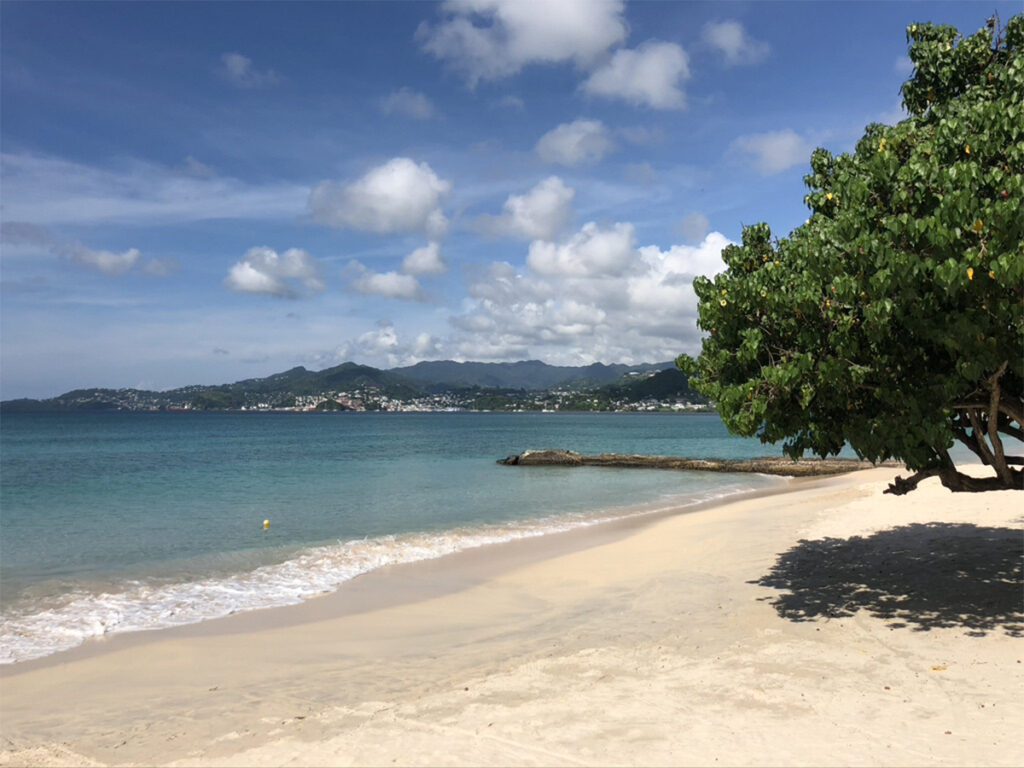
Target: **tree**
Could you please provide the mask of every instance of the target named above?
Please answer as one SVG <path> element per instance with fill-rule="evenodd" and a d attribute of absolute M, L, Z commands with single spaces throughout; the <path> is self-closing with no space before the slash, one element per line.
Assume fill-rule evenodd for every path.
<path fill-rule="evenodd" d="M 837 454 L 847 442 L 862 457 L 872 461 L 899 459 L 916 475 L 895 480 L 888 492 L 904 494 L 932 475 L 953 492 L 1024 487 L 1023 458 L 1006 455 L 1003 438 L 1024 439 L 1024 58 L 1024 16 L 1013 17 L 1002 31 L 995 18 L 979 33 L 963 39 L 952 26 L 912 25 L 906 30 L 914 73 L 901 89 L 908 118 L 894 126 L 868 125 L 854 152 L 837 156 L 815 149 L 805 181 L 810 218 L 787 237 L 776 241 L 765 223 L 744 227 L 741 244 L 723 249 L 726 272 L 693 282 L 699 301 L 699 326 L 706 334 L 698 360 L 682 356 L 677 363 L 694 377 L 695 386 L 715 402 L 729 430 L 767 442 L 783 441 L 788 456 Z M 958 471 L 948 451 L 958 439 L 995 471 L 993 477 L 973 478 Z"/>

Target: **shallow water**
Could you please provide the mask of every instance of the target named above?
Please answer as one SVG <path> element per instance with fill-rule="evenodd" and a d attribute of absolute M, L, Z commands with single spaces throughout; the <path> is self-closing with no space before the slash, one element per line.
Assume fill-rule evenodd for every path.
<path fill-rule="evenodd" d="M 496 465 L 498 458 L 530 448 L 566 448 L 585 453 L 616 452 L 730 459 L 779 454 L 776 448 L 729 436 L 717 415 L 602 414 L 134 414 L 5 415 L 0 431 L 0 662 L 20 661 L 70 648 L 95 635 L 189 623 L 244 610 L 298 602 L 382 565 L 440 556 L 461 549 L 557 531 L 658 508 L 701 501 L 779 483 L 778 477 L 585 468 L 515 468 Z"/>

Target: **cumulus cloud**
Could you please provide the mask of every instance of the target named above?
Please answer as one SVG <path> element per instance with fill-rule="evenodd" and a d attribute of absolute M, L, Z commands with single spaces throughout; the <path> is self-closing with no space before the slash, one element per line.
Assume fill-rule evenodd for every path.
<path fill-rule="evenodd" d="M 446 19 L 436 24 L 423 23 L 415 35 L 424 49 L 462 75 L 472 88 L 482 80 L 495 80 L 515 74 L 527 65 L 572 62 L 585 68 L 601 58 L 608 50 L 624 41 L 629 31 L 623 15 L 624 3 L 620 0 L 596 3 L 591 0 L 561 0 L 543 5 L 519 0 L 450 0 L 441 7 Z"/>
<path fill-rule="evenodd" d="M 561 124 L 542 136 L 536 146 L 536 152 L 544 162 L 571 167 L 598 162 L 615 148 L 607 129 L 602 122 L 595 120 L 578 119 L 570 123 Z"/>
<path fill-rule="evenodd" d="M 609 61 L 591 74 L 581 87 L 586 94 L 622 100 L 634 105 L 664 110 L 684 108 L 687 103 L 680 84 L 690 78 L 687 53 L 676 43 L 651 41 L 634 50 L 624 49 L 617 50 Z"/>
<path fill-rule="evenodd" d="M 321 292 L 325 287 L 316 264 L 310 255 L 304 250 L 293 248 L 279 254 L 269 247 L 254 247 L 249 250 L 243 259 L 232 266 L 225 280 L 226 287 L 237 292 L 272 295 L 283 298 L 298 298 Z"/>
<path fill-rule="evenodd" d="M 754 134 L 739 137 L 732 144 L 733 149 L 751 157 L 757 170 L 764 175 L 775 174 L 800 164 L 808 162 L 813 146 L 806 138 L 790 129 L 778 131 Z"/>
<path fill-rule="evenodd" d="M 533 240 L 551 240 L 564 229 L 571 215 L 575 190 L 569 187 L 556 175 L 543 180 L 523 195 L 510 195 L 505 202 L 501 216 L 482 217 L 483 228 L 493 234 Z"/>
<path fill-rule="evenodd" d="M 438 359 L 444 355 L 441 339 L 425 332 L 419 333 L 412 337 L 403 337 L 390 320 L 380 320 L 376 327 L 343 344 L 331 354 L 318 356 L 317 363 L 328 363 L 356 359 L 368 364 L 386 368 L 408 365 L 424 360 Z"/>
<path fill-rule="evenodd" d="M 770 52 L 770 47 L 767 43 L 751 38 L 741 23 L 734 20 L 727 20 L 718 22 L 709 22 L 703 29 L 703 40 L 714 49 L 724 56 L 726 64 L 730 66 L 739 66 L 756 64 L 766 58 Z"/>
<path fill-rule="evenodd" d="M 376 272 L 369 269 L 359 261 L 352 261 L 349 268 L 355 275 L 351 282 L 351 287 L 360 294 L 403 300 L 420 300 L 422 296 L 422 290 L 419 282 L 415 276 L 394 271 Z"/>
<path fill-rule="evenodd" d="M 437 117 L 437 109 L 431 100 L 425 95 L 407 87 L 403 87 L 389 94 L 381 100 L 380 107 L 383 112 L 389 115 L 394 114 L 418 120 L 429 120 Z"/>
<path fill-rule="evenodd" d="M 396 330 L 390 322 L 384 321 L 378 324 L 378 328 L 360 335 L 355 342 L 364 353 L 374 356 L 392 356 L 398 351 L 400 344 Z"/>
<path fill-rule="evenodd" d="M 710 223 L 707 217 L 703 214 L 699 212 L 693 212 L 684 217 L 681 224 L 681 229 L 682 233 L 688 242 L 698 242 L 702 240 L 710 229 Z"/>
<path fill-rule="evenodd" d="M 447 266 L 442 256 L 439 242 L 430 242 L 425 246 L 416 249 L 406 256 L 402 264 L 402 272 L 408 275 L 421 276 L 442 274 L 447 271 Z"/>
<path fill-rule="evenodd" d="M 406 233 L 424 233 L 433 238 L 440 238 L 445 233 L 448 223 L 442 209 L 442 202 L 452 189 L 451 183 L 438 177 L 428 164 L 415 162 L 409 158 L 397 157 L 371 170 L 362 177 L 350 183 L 342 185 L 325 181 L 312 190 L 309 200 L 309 207 L 315 221 L 334 227 L 359 230 L 383 234 Z"/>
<path fill-rule="evenodd" d="M 420 360 L 436 359 L 441 353 L 441 344 L 440 340 L 428 333 L 421 333 L 416 336 L 412 346 L 412 355 L 414 358 L 414 362 Z"/>
<path fill-rule="evenodd" d="M 350 287 L 359 294 L 409 301 L 423 301 L 425 297 L 419 278 L 440 275 L 447 271 L 447 266 L 442 255 L 440 244 L 436 241 L 431 241 L 426 245 L 410 252 L 403 260 L 399 271 L 394 270 L 381 272 L 372 270 L 357 260 L 349 262 Z"/>
<path fill-rule="evenodd" d="M 528 257 L 525 270 L 499 261 L 469 287 L 471 299 L 463 313 L 451 319 L 456 332 L 445 347 L 450 356 L 481 359 L 536 357 L 563 364 L 583 364 L 598 361 L 639 362 L 669 360 L 684 351 L 693 351 L 699 343 L 699 332 L 695 324 L 697 300 L 691 285 L 697 275 L 713 275 L 725 268 L 719 255 L 729 241 L 719 233 L 710 233 L 697 245 L 675 245 L 664 251 L 655 246 L 635 247 L 632 225 L 620 223 L 604 231 L 589 223 L 566 242 L 545 251 L 541 260 Z"/>
<path fill-rule="evenodd" d="M 675 245 L 663 250 L 656 246 L 635 247 L 633 225 L 621 223 L 603 229 L 590 223 L 548 251 L 540 262 L 529 258 L 522 268 L 503 261 L 495 262 L 472 278 L 461 312 L 449 318 L 451 333 L 437 337 L 420 328 L 401 331 L 388 321 L 350 341 L 337 351 L 338 359 L 357 359 L 376 365 L 406 365 L 423 359 L 504 360 L 539 358 L 557 364 L 586 364 L 599 361 L 631 363 L 669 361 L 680 353 L 697 351 L 701 336 L 696 324 L 697 299 L 691 284 L 697 275 L 713 275 L 724 269 L 720 254 L 729 241 L 715 231 L 694 245 Z"/>
<path fill-rule="evenodd" d="M 270 69 L 262 70 L 257 69 L 250 58 L 236 52 L 231 52 L 222 54 L 221 59 L 220 73 L 228 82 L 236 87 L 246 89 L 256 89 L 272 86 L 281 82 L 282 78 L 277 73 Z"/>
<path fill-rule="evenodd" d="M 603 229 L 593 222 L 589 222 L 576 234 L 563 244 L 540 241 L 535 241 L 530 245 L 527 261 L 530 268 L 539 274 L 584 277 L 620 275 L 629 267 L 635 256 L 635 233 L 632 224 L 618 223 L 609 228 Z"/>

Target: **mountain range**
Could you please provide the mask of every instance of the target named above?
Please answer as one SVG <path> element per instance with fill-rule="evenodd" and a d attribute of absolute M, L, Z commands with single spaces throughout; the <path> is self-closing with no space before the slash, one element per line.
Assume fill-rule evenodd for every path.
<path fill-rule="evenodd" d="M 386 370 L 349 362 L 315 372 L 300 366 L 267 377 L 248 379 L 221 385 L 194 385 L 161 392 L 132 389 L 77 389 L 49 399 L 4 400 L 0 405 L 2 411 L 135 410 L 210 410 L 272 408 L 312 408 L 322 404 L 325 396 L 329 410 L 385 409 L 388 402 L 404 403 L 429 402 L 452 407 L 513 409 L 519 407 L 548 405 L 544 393 L 556 394 L 569 409 L 606 409 L 612 404 L 663 398 L 682 398 L 694 403 L 704 400 L 689 389 L 686 377 L 669 362 L 637 365 L 595 364 L 580 367 L 554 366 L 536 360 L 505 363 L 435 361 Z"/>

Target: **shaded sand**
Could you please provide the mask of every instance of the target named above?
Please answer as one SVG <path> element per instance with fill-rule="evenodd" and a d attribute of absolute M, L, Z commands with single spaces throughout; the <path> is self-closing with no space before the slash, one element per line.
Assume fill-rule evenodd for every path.
<path fill-rule="evenodd" d="M 1024 509 L 1020 492 L 951 495 L 932 480 L 905 498 L 881 495 L 896 470 L 887 467 L 832 479 L 793 482 L 790 491 L 630 526 L 503 546 L 373 574 L 330 596 L 290 609 L 262 611 L 182 629 L 130 635 L 0 671 L 0 764 L 367 765 L 618 765 L 1018 765 L 1024 763 L 1019 727 L 1024 720 L 1024 599 L 1021 583 Z"/>

